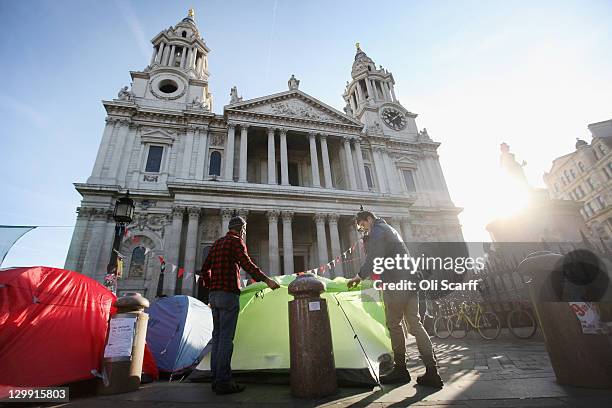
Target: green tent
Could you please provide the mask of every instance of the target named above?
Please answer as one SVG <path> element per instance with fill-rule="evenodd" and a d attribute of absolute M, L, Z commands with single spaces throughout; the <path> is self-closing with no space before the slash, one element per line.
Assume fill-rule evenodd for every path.
<path fill-rule="evenodd" d="M 321 295 L 327 302 L 331 326 L 333 347 L 338 380 L 343 383 L 376 385 L 380 361 L 388 360 L 391 350 L 390 340 L 385 324 L 384 309 L 378 292 L 373 289 L 348 291 L 346 278 L 329 279 L 318 277 L 326 286 L 326 291 Z M 295 275 L 274 277 L 281 287 L 274 292 L 262 283 L 251 284 L 242 290 L 240 298 L 240 313 L 235 336 L 232 369 L 234 375 L 258 379 L 279 378 L 274 374 L 280 374 L 286 378 L 290 367 L 288 303 L 294 297 L 288 294 L 287 287 L 296 277 Z M 204 358 L 190 378 L 197 381 L 210 372 L 210 354 Z"/>

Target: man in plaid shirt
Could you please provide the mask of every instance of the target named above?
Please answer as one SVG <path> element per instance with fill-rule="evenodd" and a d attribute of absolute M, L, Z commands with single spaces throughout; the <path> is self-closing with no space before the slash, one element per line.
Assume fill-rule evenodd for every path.
<path fill-rule="evenodd" d="M 212 335 L 211 366 L 212 380 L 212 389 L 219 394 L 228 394 L 244 391 L 244 386 L 231 381 L 231 359 L 233 351 L 233 342 L 239 311 L 240 279 L 240 266 L 256 280 L 264 282 L 273 290 L 279 288 L 279 284 L 265 275 L 261 269 L 253 263 L 248 254 L 244 239 L 246 232 L 246 221 L 241 217 L 236 216 L 230 220 L 228 226 L 229 230 L 225 236 L 215 241 L 202 267 L 201 274 L 205 287 L 209 289 L 209 304 L 212 310 L 214 328 Z"/>

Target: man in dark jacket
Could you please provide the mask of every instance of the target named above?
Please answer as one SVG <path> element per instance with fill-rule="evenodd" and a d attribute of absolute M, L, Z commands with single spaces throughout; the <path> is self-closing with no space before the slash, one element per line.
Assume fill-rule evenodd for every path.
<path fill-rule="evenodd" d="M 437 364 L 431 341 L 419 318 L 419 299 L 417 290 L 383 290 L 383 297 L 385 305 L 386 323 L 389 330 L 394 356 L 394 367 L 391 372 L 381 377 L 381 382 L 388 384 L 410 382 L 410 375 L 406 366 L 406 340 L 400 323 L 404 320 L 408 327 L 409 333 L 415 336 L 418 349 L 426 368 L 426 373 L 416 379 L 418 384 L 441 388 L 443 383 L 437 371 Z M 402 256 L 410 254 L 400 234 L 383 220 L 368 211 L 359 211 L 356 221 L 359 228 L 368 233 L 368 238 L 366 248 L 366 259 L 358 274 L 348 282 L 349 289 L 371 276 L 376 258 L 394 258 L 398 255 Z M 404 280 L 418 281 L 419 274 L 413 274 L 404 269 L 394 267 L 389 269 L 385 269 L 381 276 L 383 283 L 398 283 Z"/>
<path fill-rule="evenodd" d="M 231 359 L 233 351 L 233 341 L 239 313 L 240 278 L 240 266 L 256 280 L 264 282 L 273 290 L 279 288 L 279 284 L 265 275 L 261 269 L 254 264 L 248 254 L 244 240 L 246 233 L 246 221 L 241 217 L 236 216 L 230 220 L 228 226 L 229 230 L 225 236 L 215 241 L 202 267 L 201 274 L 204 285 L 209 291 L 209 303 L 212 310 L 213 325 L 211 359 L 212 389 L 219 394 L 228 394 L 244 391 L 244 386 L 231 381 Z"/>

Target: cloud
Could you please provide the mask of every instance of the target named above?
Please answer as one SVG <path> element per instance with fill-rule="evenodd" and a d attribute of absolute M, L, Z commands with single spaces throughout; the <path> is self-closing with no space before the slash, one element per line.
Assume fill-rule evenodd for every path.
<path fill-rule="evenodd" d="M 150 43 L 146 38 L 140 20 L 136 16 L 129 2 L 127 1 L 114 0 L 120 12 L 122 18 L 128 26 L 134 37 L 140 51 L 145 58 L 146 61 L 150 56 L 152 51 Z"/>

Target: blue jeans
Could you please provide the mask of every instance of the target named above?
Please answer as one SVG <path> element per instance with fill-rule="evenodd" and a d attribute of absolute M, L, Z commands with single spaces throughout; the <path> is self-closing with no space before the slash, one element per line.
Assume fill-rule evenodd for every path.
<path fill-rule="evenodd" d="M 231 379 L 231 366 L 230 366 L 233 350 L 233 341 L 239 313 L 239 295 L 233 293 L 221 291 L 211 291 L 209 295 L 209 302 L 212 308 L 213 324 L 211 360 L 211 371 L 213 384 L 219 384 L 228 383 Z"/>

